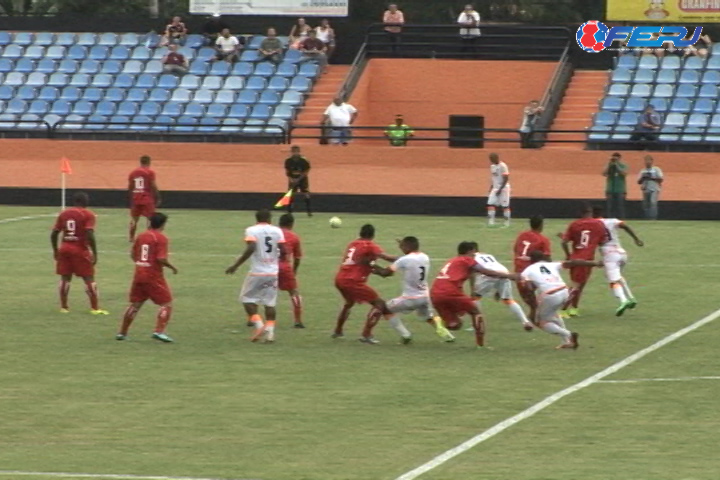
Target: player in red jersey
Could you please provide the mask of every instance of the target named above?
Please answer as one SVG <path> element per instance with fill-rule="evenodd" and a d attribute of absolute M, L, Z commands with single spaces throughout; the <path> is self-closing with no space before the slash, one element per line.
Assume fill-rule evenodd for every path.
<path fill-rule="evenodd" d="M 282 230 L 285 238 L 285 245 L 284 250 L 279 262 L 278 289 L 289 293 L 293 309 L 294 323 L 294 328 L 305 328 L 302 319 L 302 299 L 298 290 L 296 275 L 301 262 L 302 254 L 301 244 L 299 236 L 292 230 L 294 226 L 294 218 L 292 214 L 288 213 L 280 217 L 279 222 L 279 226 Z"/>
<path fill-rule="evenodd" d="M 591 205 L 584 204 L 581 211 L 581 218 L 570 223 L 562 238 L 562 247 L 568 260 L 576 259 L 590 261 L 594 261 L 596 249 L 608 240 L 607 229 L 601 220 L 594 218 Z M 569 299 L 566 305 L 566 309 L 560 314 L 566 318 L 577 316 L 579 303 L 583 290 L 592 272 L 592 267 L 576 266 L 570 269 L 571 286 Z"/>
<path fill-rule="evenodd" d="M 342 263 L 335 279 L 335 285 L 343 297 L 345 303 L 337 318 L 337 323 L 332 338 L 344 337 L 343 327 L 349 316 L 352 307 L 357 303 L 369 303 L 374 307 L 368 314 L 360 342 L 375 344 L 379 342 L 372 337 L 371 331 L 377 321 L 375 314 L 377 308 L 384 315 L 390 314 L 384 302 L 372 288 L 367 285 L 367 280 L 372 271 L 373 262 L 379 258 L 393 263 L 397 257 L 385 254 L 379 246 L 373 242 L 375 234 L 375 229 L 373 225 L 367 224 L 361 227 L 359 238 L 351 242 L 346 248 Z"/>
<path fill-rule="evenodd" d="M 169 268 L 175 275 L 179 272 L 168 260 L 168 240 L 163 232 L 168 216 L 158 212 L 150 216 L 150 228 L 136 237 L 130 256 L 135 263 L 135 272 L 129 296 L 130 305 L 126 309 L 119 333 L 115 336 L 117 340 L 126 340 L 129 328 L 143 304 L 149 299 L 160 307 L 157 317 L 155 329 L 152 338 L 167 343 L 174 342 L 165 332 L 166 327 L 170 319 L 172 311 L 172 295 L 169 287 L 164 277 L 163 268 Z"/>
<path fill-rule="evenodd" d="M 140 158 L 140 166 L 132 171 L 129 176 L 128 190 L 130 199 L 131 219 L 129 230 L 129 241 L 133 243 L 137 227 L 139 217 L 143 216 L 148 219 L 155 213 L 155 208 L 160 206 L 161 200 L 159 192 L 156 185 L 155 172 L 150 168 L 151 158 L 145 155 Z"/>
<path fill-rule="evenodd" d="M 530 229 L 520 233 L 516 239 L 513 249 L 514 259 L 514 271 L 519 274 L 523 272 L 531 263 L 530 257 L 530 253 L 534 251 L 539 251 L 546 255 L 551 255 L 550 240 L 542 234 L 544 223 L 544 217 L 537 215 L 530 218 Z M 535 322 L 537 306 L 536 296 L 532 290 L 525 282 L 519 281 L 517 284 L 519 293 L 525 302 L 530 308 L 529 317 L 531 321 Z"/>
<path fill-rule="evenodd" d="M 476 337 L 476 342 L 478 347 L 484 346 L 485 325 L 483 317 L 474 300 L 463 291 L 463 285 L 475 272 L 488 276 L 516 280 L 519 276 L 515 274 L 508 274 L 487 269 L 483 267 L 475 261 L 474 257 L 477 252 L 477 243 L 465 241 L 458 245 L 458 255 L 447 262 L 439 272 L 431 287 L 430 296 L 433 305 L 449 330 L 458 330 L 463 326 L 459 316 L 466 313 L 471 315 Z"/>
<path fill-rule="evenodd" d="M 97 286 L 94 279 L 94 270 L 98 257 L 94 231 L 96 218 L 94 213 L 87 209 L 89 198 L 85 192 L 78 192 L 73 197 L 74 206 L 61 212 L 58 216 L 51 234 L 51 243 L 56 264 L 56 271 L 61 278 L 59 289 L 61 308 L 62 313 L 69 313 L 68 296 L 73 275 L 81 277 L 86 285 L 86 292 L 89 298 L 91 307 L 91 315 L 107 315 L 108 311 L 100 309 Z M 62 234 L 62 243 L 58 247 L 58 240 Z"/>

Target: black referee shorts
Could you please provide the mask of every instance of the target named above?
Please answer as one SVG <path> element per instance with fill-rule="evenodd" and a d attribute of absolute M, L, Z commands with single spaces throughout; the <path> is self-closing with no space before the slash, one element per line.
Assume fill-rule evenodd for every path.
<path fill-rule="evenodd" d="M 292 189 L 296 192 L 305 193 L 309 193 L 309 180 L 307 176 L 304 178 L 298 183 L 294 185 L 290 182 L 289 181 L 288 188 L 288 189 Z"/>

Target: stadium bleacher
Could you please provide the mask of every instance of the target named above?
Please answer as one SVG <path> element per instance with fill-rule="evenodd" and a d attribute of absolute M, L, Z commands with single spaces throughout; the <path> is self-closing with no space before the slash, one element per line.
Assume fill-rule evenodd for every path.
<path fill-rule="evenodd" d="M 257 51 L 263 36 L 248 36 L 246 49 L 238 63 L 214 62 L 214 49 L 205 46 L 201 35 L 189 35 L 185 45 L 178 50 L 185 55 L 190 63 L 189 73 L 180 77 L 163 73 L 161 61 L 168 49 L 155 46 L 158 38 L 132 33 L 56 33 L 0 32 L 0 129 L 47 129 L 46 123 L 63 131 L 153 132 L 213 134 L 260 133 L 278 134 L 283 132 L 305 100 L 319 74 L 318 64 L 303 61 L 299 51 L 288 49 L 280 65 L 259 61 Z"/>
<path fill-rule="evenodd" d="M 588 141 L 596 143 L 620 143 L 628 141 L 638 121 L 638 116 L 649 103 L 663 116 L 663 124 L 659 133 L 659 143 L 688 142 L 720 142 L 720 106 L 717 101 L 720 83 L 720 49 L 715 49 L 707 59 L 694 56 L 683 58 L 676 56 L 657 57 L 653 55 L 638 56 L 631 54 L 622 55 L 616 58 L 606 93 L 594 118 L 588 136 Z"/>

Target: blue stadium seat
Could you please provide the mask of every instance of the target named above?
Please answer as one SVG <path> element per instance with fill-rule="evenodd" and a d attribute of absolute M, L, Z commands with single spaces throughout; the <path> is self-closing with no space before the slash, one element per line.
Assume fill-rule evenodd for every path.
<path fill-rule="evenodd" d="M 658 58 L 653 55 L 645 55 L 640 57 L 637 68 L 642 69 L 657 69 L 658 65 Z"/>
<path fill-rule="evenodd" d="M 655 78 L 655 71 L 648 69 L 638 69 L 635 73 L 633 81 L 635 83 L 652 83 Z"/>
<path fill-rule="evenodd" d="M 36 45 L 47 47 L 52 46 L 55 42 L 55 34 L 50 32 L 40 32 L 36 33 L 34 43 Z"/>
<path fill-rule="evenodd" d="M 230 74 L 231 69 L 231 65 L 227 62 L 223 61 L 215 62 L 211 65 L 209 72 L 210 75 L 221 76 L 226 76 Z"/>
<path fill-rule="evenodd" d="M 699 57 L 695 56 L 691 56 L 685 60 L 684 69 L 687 70 L 702 70 L 704 67 L 705 60 Z"/>
<path fill-rule="evenodd" d="M 59 90 L 54 87 L 46 86 L 41 88 L 36 99 L 51 102 L 59 99 Z"/>
<path fill-rule="evenodd" d="M 58 65 L 54 60 L 45 58 L 39 61 L 36 67 L 37 72 L 49 74 L 54 73 L 57 69 Z"/>
<path fill-rule="evenodd" d="M 622 112 L 618 118 L 617 125 L 622 125 L 633 126 L 637 124 L 639 115 L 635 112 Z"/>
<path fill-rule="evenodd" d="M 247 49 L 247 48 L 241 53 L 240 58 L 240 62 L 243 63 L 249 62 L 252 63 L 260 60 L 257 50 Z"/>
<path fill-rule="evenodd" d="M 184 55 L 186 59 L 190 62 L 194 60 L 196 53 L 194 49 L 186 47 L 182 47 L 178 49 L 178 53 Z"/>
<path fill-rule="evenodd" d="M 686 126 L 697 127 L 706 127 L 708 124 L 710 118 L 709 115 L 701 113 L 692 113 L 688 118 Z"/>
<path fill-rule="evenodd" d="M 624 68 L 628 69 L 633 70 L 637 67 L 638 61 L 638 57 L 631 55 L 623 55 L 617 58 L 617 63 L 616 68 Z"/>
<path fill-rule="evenodd" d="M 692 101 L 687 98 L 675 98 L 671 104 L 669 110 L 670 112 L 679 113 L 687 113 L 691 111 L 692 105 Z"/>
<path fill-rule="evenodd" d="M 195 90 L 199 88 L 201 80 L 197 75 L 192 74 L 184 75 L 180 81 L 179 88 L 185 88 L 191 90 Z"/>
<path fill-rule="evenodd" d="M 140 107 L 139 114 L 142 115 L 155 116 L 159 115 L 161 111 L 161 107 L 159 103 L 150 101 L 148 101 L 141 104 Z"/>
<path fill-rule="evenodd" d="M 117 103 L 124 101 L 126 96 L 126 90 L 122 88 L 116 87 L 112 87 L 105 90 L 105 94 L 103 100 L 109 101 Z"/>
<path fill-rule="evenodd" d="M 667 111 L 668 109 L 668 102 L 667 98 L 661 98 L 653 97 L 652 99 L 651 97 L 649 104 L 653 105 L 654 106 L 656 111 L 663 113 Z"/>
<path fill-rule="evenodd" d="M 197 34 L 188 34 L 185 41 L 185 46 L 189 48 L 195 49 L 199 49 L 204 45 L 205 41 L 204 36 Z"/>
<path fill-rule="evenodd" d="M 302 53 L 298 50 L 292 49 L 286 51 L 283 61 L 289 63 L 296 63 L 300 62 L 303 58 L 303 57 Z"/>
<path fill-rule="evenodd" d="M 311 63 L 307 62 L 300 65 L 299 75 L 305 76 L 313 79 L 317 77 L 319 73 L 319 66 L 315 63 Z M 654 75 L 654 71 L 646 71 L 650 73 Z M 646 70 L 641 70 L 638 72 L 643 72 Z"/>
<path fill-rule="evenodd" d="M 231 104 L 235 102 L 235 92 L 231 90 L 219 90 L 215 97 L 214 102 L 218 104 Z"/>
<path fill-rule="evenodd" d="M 698 84 L 700 80 L 700 76 L 698 71 L 694 70 L 684 70 L 680 72 L 679 83 L 684 84 Z"/>
<path fill-rule="evenodd" d="M 698 113 L 710 114 L 714 112 L 716 107 L 715 99 L 711 98 L 699 98 L 695 103 L 693 107 L 693 112 Z"/>
<path fill-rule="evenodd" d="M 19 45 L 23 46 L 27 46 L 31 45 L 34 41 L 34 35 L 29 32 L 18 32 L 14 34 L 13 43 Z"/>
<path fill-rule="evenodd" d="M 208 105 L 206 113 L 207 116 L 218 118 L 222 118 L 226 117 L 228 108 L 227 105 L 216 103 Z"/>
<path fill-rule="evenodd" d="M 156 77 L 148 73 L 139 75 L 136 79 L 135 87 L 140 88 L 150 89 L 155 87 L 156 83 Z"/>
<path fill-rule="evenodd" d="M 122 72 L 126 74 L 131 74 L 136 75 L 142 73 L 144 69 L 144 66 L 142 62 L 137 60 L 130 60 L 125 63 Z"/>
<path fill-rule="evenodd" d="M 100 62 L 95 60 L 87 59 L 81 63 L 78 71 L 81 73 L 91 74 L 94 75 L 100 71 Z"/>
<path fill-rule="evenodd" d="M 57 70 L 59 73 L 70 74 L 74 74 L 78 72 L 79 66 L 77 62 L 73 60 L 62 60 L 59 65 Z"/>
<path fill-rule="evenodd" d="M 223 77 L 211 75 L 205 77 L 200 88 L 208 90 L 218 90 L 222 88 L 223 82 Z"/>
<path fill-rule="evenodd" d="M 108 117 L 103 115 L 99 115 L 95 114 L 88 117 L 87 122 L 84 127 L 85 129 L 96 130 L 102 130 L 106 128 L 105 124 L 109 121 Z"/>
<path fill-rule="evenodd" d="M 707 98 L 718 98 L 719 94 L 717 86 L 712 84 L 703 84 L 698 92 L 698 97 Z"/>
<path fill-rule="evenodd" d="M 679 113 L 669 113 L 665 119 L 664 126 L 673 127 L 684 127 L 686 122 L 686 115 Z"/>
<path fill-rule="evenodd" d="M 295 110 L 293 106 L 286 104 L 281 104 L 276 107 L 272 117 L 287 120 L 292 120 L 294 117 Z"/>
<path fill-rule="evenodd" d="M 10 59 L 18 59 L 23 57 L 24 52 L 24 48 L 16 44 L 12 44 L 5 47 L 3 51 L 3 57 Z"/>
<path fill-rule="evenodd" d="M 74 103 L 72 110 L 72 114 L 87 116 L 92 114 L 95 108 L 94 104 L 85 100 L 81 100 Z"/>
<path fill-rule="evenodd" d="M 249 118 L 253 119 L 264 120 L 268 120 L 272 114 L 272 109 L 269 105 L 263 104 L 256 104 L 252 109 L 250 113 Z"/>
<path fill-rule="evenodd" d="M 227 116 L 231 118 L 237 118 L 242 119 L 246 118 L 249 114 L 249 109 L 247 105 L 239 104 L 235 104 L 230 107 L 230 111 L 228 112 Z"/>
<path fill-rule="evenodd" d="M 166 115 L 160 115 L 155 118 L 154 124 L 151 128 L 152 130 L 161 131 L 168 131 L 170 126 L 174 124 L 174 118 Z"/>
<path fill-rule="evenodd" d="M 90 87 L 83 90 L 82 99 L 95 103 L 99 102 L 104 99 L 105 92 L 103 89 L 96 87 Z"/>
<path fill-rule="evenodd" d="M 0 86 L 0 100 L 11 100 L 15 95 L 15 88 L 10 86 L 5 85 L 1 85 L 3 86 Z"/>
<path fill-rule="evenodd" d="M 283 93 L 280 103 L 284 104 L 297 105 L 301 105 L 304 103 L 304 99 L 303 95 L 299 92 L 294 90 L 288 90 Z M 607 100 L 615 99 L 615 97 L 608 97 L 604 100 Z M 622 106 L 623 99 L 617 99 Z"/>
<path fill-rule="evenodd" d="M 158 102 L 164 102 L 168 101 L 170 97 L 170 93 L 168 90 L 161 88 L 153 88 L 150 92 L 149 101 Z"/>
<path fill-rule="evenodd" d="M 182 103 L 186 103 L 190 102 L 191 97 L 191 93 L 188 89 L 176 88 L 172 93 L 171 98 L 171 102 Z"/>
<path fill-rule="evenodd" d="M 201 117 L 205 115 L 205 107 L 200 103 L 195 102 L 191 102 L 186 105 L 183 114 L 184 116 L 195 117 Z"/>
<path fill-rule="evenodd" d="M 35 70 L 35 63 L 33 60 L 22 58 L 17 61 L 15 65 L 14 72 L 27 73 L 31 72 Z"/>
<path fill-rule="evenodd" d="M 103 46 L 107 46 L 111 47 L 117 45 L 118 41 L 117 35 L 113 33 L 102 33 L 97 40 L 97 44 Z"/>
<path fill-rule="evenodd" d="M 68 83 L 68 75 L 61 73 L 53 73 L 49 78 L 47 83 L 49 86 L 60 87 L 65 87 Z"/>
<path fill-rule="evenodd" d="M 125 130 L 129 129 L 130 119 L 128 116 L 119 115 L 115 115 L 109 118 L 110 123 L 106 128 L 113 130 Z"/>
<path fill-rule="evenodd" d="M 17 123 L 16 128 L 21 129 L 35 129 L 43 127 L 39 116 L 35 114 L 29 114 L 25 114 L 20 116 L 19 122 Z"/>
<path fill-rule="evenodd" d="M 145 63 L 144 69 L 144 73 L 148 74 L 152 74 L 157 76 L 163 72 L 163 66 L 161 62 L 157 60 L 151 60 Z"/>
<path fill-rule="evenodd" d="M 169 50 L 165 47 L 159 47 L 154 50 L 152 54 L 152 59 L 161 60 L 167 54 Z"/>
<path fill-rule="evenodd" d="M 50 114 L 51 113 L 58 115 L 64 116 L 69 114 L 71 109 L 71 105 L 69 101 L 61 99 L 52 103 L 50 110 Z"/>
<path fill-rule="evenodd" d="M 11 72 L 6 75 L 4 82 L 4 85 L 13 86 L 19 86 L 25 84 L 25 76 L 23 73 L 15 72 Z"/>
<path fill-rule="evenodd" d="M 82 90 L 75 86 L 67 86 L 61 90 L 59 98 L 61 100 L 65 100 L 70 102 L 74 102 L 79 100 L 82 95 Z"/>
<path fill-rule="evenodd" d="M 276 105 L 280 102 L 280 97 L 278 93 L 274 91 L 268 90 L 264 90 L 261 94 L 258 100 L 259 105 L 260 104 Z"/>
<path fill-rule="evenodd" d="M 708 70 L 703 73 L 701 80 L 701 83 L 706 84 L 712 84 L 716 85 L 720 84 L 720 73 L 716 70 Z"/>
<path fill-rule="evenodd" d="M 603 111 L 599 111 L 595 114 L 593 124 L 596 125 L 614 125 L 617 121 L 617 115 L 612 112 Z"/>
<path fill-rule="evenodd" d="M 606 97 L 601 101 L 600 109 L 603 110 L 615 112 L 619 112 L 623 109 L 624 101 L 622 98 L 616 97 Z M 280 103 L 287 104 L 293 104 L 286 101 L 286 94 L 291 92 L 296 95 L 299 93 L 291 90 L 287 92 L 283 96 Z"/>
<path fill-rule="evenodd" d="M 137 114 L 138 110 L 138 107 L 136 103 L 128 101 L 123 101 L 118 104 L 117 114 L 120 115 L 132 116 Z"/>
<path fill-rule="evenodd" d="M 247 39 L 246 48 L 249 49 L 253 49 L 257 50 L 260 46 L 265 37 L 266 36 L 259 35 L 255 35 Z"/>
<path fill-rule="evenodd" d="M 109 54 L 109 59 L 115 60 L 119 60 L 124 61 L 130 59 L 130 48 L 121 45 L 113 47 Z"/>
<path fill-rule="evenodd" d="M 720 113 L 716 113 L 711 117 L 710 126 L 713 127 L 720 128 Z"/>
<path fill-rule="evenodd" d="M 17 119 L 17 115 L 4 113 L 5 114 L 0 115 L 0 128 L 5 129 L 10 129 L 15 127 Z"/>
<path fill-rule="evenodd" d="M 661 69 L 658 74 L 655 80 L 658 83 L 675 83 L 677 80 L 677 72 L 674 70 L 665 70 Z"/>
<path fill-rule="evenodd" d="M 134 60 L 145 61 L 149 61 L 152 56 L 152 52 L 147 47 L 143 46 L 136 46 L 132 51 L 130 58 Z"/>
<path fill-rule="evenodd" d="M 104 100 L 97 103 L 95 113 L 101 115 L 108 117 L 115 114 L 116 110 L 116 103 Z"/>
<path fill-rule="evenodd" d="M 163 107 L 161 114 L 162 115 L 173 117 L 179 117 L 181 114 L 183 109 L 183 105 L 178 103 L 172 102 L 167 102 Z"/>
<path fill-rule="evenodd" d="M 141 88 L 130 88 L 127 93 L 126 100 L 132 102 L 140 103 L 146 101 L 148 97 L 148 90 Z"/>
<path fill-rule="evenodd" d="M 0 31 L 0 46 L 4 46 L 12 43 L 12 35 L 8 32 L 4 31 Z"/>
<path fill-rule="evenodd" d="M 48 48 L 45 55 L 46 59 L 58 60 L 62 60 L 67 56 L 67 52 L 64 46 L 53 45 Z"/>
<path fill-rule="evenodd" d="M 695 86 L 691 84 L 680 84 L 677 89 L 675 93 L 676 97 L 683 97 L 692 98 L 696 96 L 697 90 Z"/>
<path fill-rule="evenodd" d="M 15 93 L 15 98 L 27 101 L 35 99 L 37 95 L 37 91 L 33 86 L 23 85 L 18 88 Z"/>
<path fill-rule="evenodd" d="M 66 116 L 63 120 L 58 123 L 57 128 L 64 130 L 81 130 L 84 126 L 85 121 L 86 117 L 79 115 L 72 114 Z"/>
<path fill-rule="evenodd" d="M 96 74 L 93 80 L 93 86 L 102 88 L 106 88 L 110 87 L 113 83 L 114 79 L 119 78 L 113 75 L 105 74 Z"/>
<path fill-rule="evenodd" d="M 37 60 L 45 58 L 45 47 L 36 45 L 32 45 L 27 48 L 23 57 L 29 59 Z"/>
<path fill-rule="evenodd" d="M 33 72 L 27 77 L 26 81 L 26 85 L 37 87 L 41 87 L 47 85 L 47 75 L 43 73 L 39 72 Z"/>
<path fill-rule="evenodd" d="M 74 45 L 69 48 L 67 53 L 67 57 L 69 60 L 82 61 L 88 57 L 88 53 L 86 47 L 78 45 Z"/>
<path fill-rule="evenodd" d="M 264 90 L 267 86 L 267 82 L 265 78 L 252 76 L 248 78 L 246 83 L 245 88 L 251 90 L 260 90 L 258 91 Z"/>
<path fill-rule="evenodd" d="M 208 104 L 213 103 L 214 99 L 214 91 L 201 89 L 196 91 L 195 92 L 192 101 L 198 103 L 204 104 Z"/>
<path fill-rule="evenodd" d="M 99 73 L 111 74 L 109 75 L 115 75 L 119 74 L 122 68 L 122 62 L 115 60 L 108 60 L 103 62 Z"/>
<path fill-rule="evenodd" d="M 125 33 L 120 36 L 119 44 L 129 47 L 135 47 L 140 44 L 140 37 L 135 33 Z"/>
<path fill-rule="evenodd" d="M 224 119 L 221 126 L 220 131 L 224 133 L 236 133 L 240 132 L 244 121 L 240 118 L 234 118 L 230 117 Z"/>
<path fill-rule="evenodd" d="M 173 75 L 165 74 L 160 76 L 157 86 L 165 89 L 172 90 L 178 87 L 179 81 L 177 77 Z"/>
<path fill-rule="evenodd" d="M 132 118 L 130 128 L 131 130 L 140 131 L 146 131 L 151 129 L 152 125 L 152 120 L 150 116 L 144 115 L 137 115 Z"/>
<path fill-rule="evenodd" d="M 611 83 L 618 83 L 620 82 L 627 83 L 631 82 L 633 74 L 633 70 L 625 68 L 617 68 L 612 72 L 611 79 Z M 281 64 L 282 66 L 286 64 Z M 293 67 L 295 65 L 290 65 Z"/>
<path fill-rule="evenodd" d="M 720 127 L 711 127 L 707 129 L 704 139 L 707 142 L 720 142 Z"/>
<path fill-rule="evenodd" d="M 177 131 L 188 132 L 195 131 L 196 126 L 198 123 L 198 118 L 191 117 L 187 116 L 181 116 L 177 121 L 177 122 L 173 128 Z"/>
<path fill-rule="evenodd" d="M 274 76 L 276 77 L 271 77 L 267 87 L 268 91 L 269 90 L 277 91 L 279 93 L 283 92 L 289 88 L 289 82 L 287 78 Z"/>
<path fill-rule="evenodd" d="M 256 103 L 258 95 L 257 91 L 251 90 L 241 90 L 238 95 L 236 99 L 236 103 L 245 104 L 251 105 Z"/>
<path fill-rule="evenodd" d="M 195 75 L 206 75 L 209 69 L 209 65 L 205 61 L 199 60 L 194 60 L 189 67 L 188 73 Z"/>
<path fill-rule="evenodd" d="M 129 88 L 135 85 L 136 76 L 126 73 L 122 73 L 116 76 L 114 81 L 112 85 L 115 87 L 124 88 Z"/>
<path fill-rule="evenodd" d="M 266 62 L 256 63 L 253 73 L 254 76 L 268 78 L 272 76 L 275 71 L 275 67 L 272 63 Z"/>
<path fill-rule="evenodd" d="M 310 91 L 312 87 L 312 83 L 308 78 L 300 76 L 295 76 L 292 80 L 289 88 L 302 92 L 306 92 Z M 616 85 L 624 85 L 622 84 L 612 84 L 611 89 Z M 637 85 L 632 88 L 635 89 Z"/>
<path fill-rule="evenodd" d="M 219 131 L 221 125 L 221 121 L 216 118 L 212 117 L 205 117 L 200 120 L 200 124 L 197 129 L 198 132 L 203 132 L 210 133 Z"/>
<path fill-rule="evenodd" d="M 76 44 L 89 47 L 93 46 L 97 43 L 97 39 L 95 33 L 80 33 L 77 37 Z"/>
<path fill-rule="evenodd" d="M 653 94 L 656 97 L 671 98 L 674 94 L 674 86 L 670 84 L 656 84 Z"/>
<path fill-rule="evenodd" d="M 76 34 L 67 32 L 62 33 L 57 33 L 55 40 L 55 45 L 60 46 L 69 47 L 76 44 Z"/>
<path fill-rule="evenodd" d="M 681 67 L 681 62 L 679 57 L 673 55 L 664 57 L 660 61 L 660 68 L 663 70 L 679 70 Z"/>
<path fill-rule="evenodd" d="M 38 99 L 33 101 L 29 106 L 27 112 L 31 114 L 42 115 L 46 115 L 49 110 L 49 105 L 47 101 Z"/>
<path fill-rule="evenodd" d="M 700 127 L 687 127 L 683 129 L 680 140 L 684 142 L 698 142 L 703 140 L 703 135 L 706 128 Z"/>
<path fill-rule="evenodd" d="M 245 124 L 242 129 L 242 132 L 246 134 L 260 134 L 263 132 L 266 121 L 262 119 L 258 118 L 251 118 L 246 120 Z"/>
<path fill-rule="evenodd" d="M 0 72 L 5 73 L 6 73 L 10 72 L 14 70 L 14 62 L 11 60 L 3 58 L 0 58 Z"/>
<path fill-rule="evenodd" d="M 240 76 L 231 76 L 226 78 L 224 84 L 222 88 L 229 90 L 240 90 L 244 88 L 244 78 Z"/>
<path fill-rule="evenodd" d="M 593 125 L 588 131 L 588 138 L 587 136 L 588 141 L 598 141 L 609 140 L 611 127 L 607 125 Z"/>
<path fill-rule="evenodd" d="M 281 63 L 276 70 L 275 75 L 281 77 L 290 78 L 294 77 L 297 73 L 297 68 L 294 64 L 290 63 Z M 630 81 L 629 74 L 627 80 L 622 81 Z M 629 72 L 627 69 L 623 69 L 624 72 Z"/>
<path fill-rule="evenodd" d="M 95 60 L 99 60 L 103 61 L 108 59 L 109 53 L 109 47 L 101 45 L 97 45 L 92 47 L 91 47 L 88 54 L 88 58 Z"/>
<path fill-rule="evenodd" d="M 614 141 L 628 141 L 634 128 L 630 126 L 626 125 L 619 125 L 613 129 L 610 138 Z"/>
<path fill-rule="evenodd" d="M 716 55 L 714 55 L 709 58 L 705 68 L 709 70 L 716 70 L 720 69 L 720 56 Z"/>
<path fill-rule="evenodd" d="M 253 67 L 252 63 L 246 62 L 240 62 L 236 63 L 233 67 L 232 71 L 232 75 L 246 77 L 252 75 Z"/>
<path fill-rule="evenodd" d="M 196 60 L 201 60 L 207 62 L 214 58 L 215 58 L 216 54 L 215 50 L 213 48 L 207 47 L 202 47 L 204 48 L 200 48 L 197 52 Z"/>
<path fill-rule="evenodd" d="M 59 122 L 62 118 L 61 116 L 54 114 L 53 114 L 47 113 L 49 114 L 44 115 L 42 119 L 45 122 L 52 126 Z"/>

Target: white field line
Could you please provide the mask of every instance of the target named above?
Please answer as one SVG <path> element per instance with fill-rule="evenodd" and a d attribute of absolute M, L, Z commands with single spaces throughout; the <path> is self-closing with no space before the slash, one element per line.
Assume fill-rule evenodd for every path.
<path fill-rule="evenodd" d="M 670 343 L 712 322 L 720 317 L 720 308 L 707 316 L 667 336 L 653 344 L 621 360 L 601 371 L 575 384 L 555 393 L 517 414 L 508 418 L 457 446 L 450 449 L 433 458 L 424 464 L 399 476 L 396 480 L 412 480 L 442 465 L 455 457 L 488 440 L 520 422 L 529 418 L 566 397 L 598 382 Z"/>
<path fill-rule="evenodd" d="M 43 218 L 53 217 L 57 216 L 57 213 L 50 213 L 46 214 L 43 214 L 27 216 L 16 217 L 10 218 L 0 219 L 0 224 L 4 224 L 16 222 L 36 219 Z"/>
<path fill-rule="evenodd" d="M 0 476 L 44 477 L 49 478 L 78 478 L 122 480 L 252 480 L 250 479 L 226 479 L 180 476 L 182 477 L 170 476 L 149 476 L 125 474 L 101 474 L 79 473 L 51 472 L 38 472 L 9 470 L 0 470 Z"/>
<path fill-rule="evenodd" d="M 630 379 L 608 380 L 601 380 L 596 383 L 609 384 L 631 384 L 651 382 L 682 382 L 702 380 L 720 380 L 720 376 L 691 376 L 687 377 L 661 378 L 646 378 Z"/>

